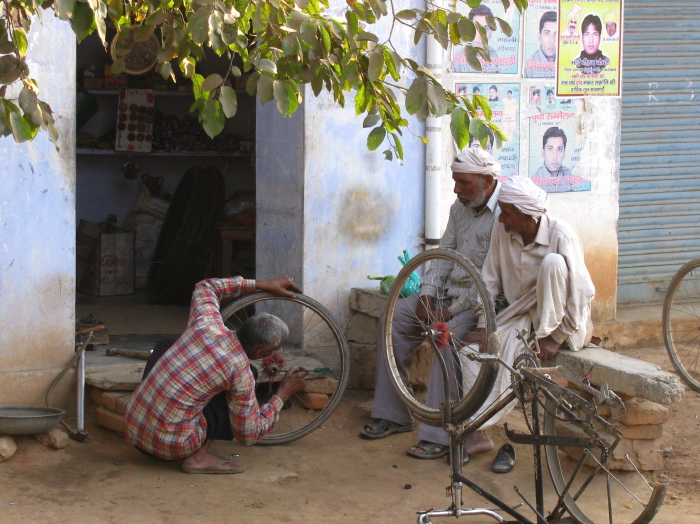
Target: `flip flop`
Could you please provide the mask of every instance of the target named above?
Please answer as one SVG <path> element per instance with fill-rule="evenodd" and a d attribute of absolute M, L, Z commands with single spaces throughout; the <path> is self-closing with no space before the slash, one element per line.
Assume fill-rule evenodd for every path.
<path fill-rule="evenodd" d="M 419 453 L 410 449 L 406 450 L 407 454 L 418 459 L 431 460 L 437 459 L 445 456 L 449 454 L 449 446 L 430 442 L 421 439 L 414 447 L 419 448 L 425 451 L 425 453 Z"/>
<path fill-rule="evenodd" d="M 360 433 L 363 437 L 371 439 L 380 439 L 395 433 L 399 433 L 410 432 L 416 429 L 414 424 L 408 424 L 402 425 L 395 422 L 384 419 L 378 419 L 366 425 Z M 372 430 L 371 434 L 367 429 Z"/>
<path fill-rule="evenodd" d="M 193 469 L 189 468 L 181 467 L 182 472 L 190 474 L 237 474 L 245 471 L 246 467 L 237 463 L 236 468 L 229 470 L 222 470 L 218 469 L 220 466 L 234 462 L 234 458 L 239 455 L 235 454 L 227 458 L 219 461 L 206 468 Z"/>
<path fill-rule="evenodd" d="M 506 442 L 499 450 L 492 464 L 492 471 L 495 473 L 508 473 L 513 469 L 516 458 L 516 454 L 512 445 Z"/>

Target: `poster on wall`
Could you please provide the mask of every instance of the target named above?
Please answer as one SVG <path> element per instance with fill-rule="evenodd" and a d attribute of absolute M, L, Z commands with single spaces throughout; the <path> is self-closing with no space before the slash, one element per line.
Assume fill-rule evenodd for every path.
<path fill-rule="evenodd" d="M 559 0 L 559 10 L 560 14 L 559 27 L 558 64 L 556 94 L 560 96 L 619 96 L 621 91 L 622 0 L 601 1 L 595 0 Z"/>
<path fill-rule="evenodd" d="M 496 147 L 493 136 L 489 135 L 486 150 L 501 164 L 502 172 L 501 179 L 518 174 L 520 143 L 519 109 L 521 88 L 520 84 L 495 84 L 455 83 L 455 93 L 459 96 L 467 96 L 480 95 L 487 98 L 492 112 L 491 122 L 497 125 L 500 130 L 505 134 L 506 140 L 502 142 L 501 148 Z M 481 147 L 479 142 L 473 135 L 470 139 L 469 147 Z M 479 109 L 478 114 L 483 118 L 483 113 Z"/>
<path fill-rule="evenodd" d="M 558 44 L 558 34 L 559 28 L 558 24 L 557 5 L 551 0 L 529 0 L 528 8 L 526 12 L 524 69 L 523 74 L 526 78 L 555 78 L 556 72 L 556 56 Z"/>
<path fill-rule="evenodd" d="M 529 97 L 531 105 L 536 105 L 538 109 L 530 118 L 529 130 L 530 134 L 529 175 L 532 181 L 548 193 L 556 193 L 582 191 L 591 191 L 591 181 L 578 175 L 577 165 L 580 159 L 581 146 L 577 130 L 576 103 L 571 97 L 555 97 L 555 89 L 553 84 L 530 87 Z"/>
<path fill-rule="evenodd" d="M 520 16 L 514 4 L 506 11 L 501 0 L 483 0 L 479 6 L 471 8 L 464 2 L 457 2 L 457 12 L 467 16 L 471 20 L 480 24 L 485 27 L 488 40 L 488 53 L 491 59 L 490 63 L 486 62 L 480 54 L 476 54 L 482 66 L 482 73 L 495 74 L 493 73 L 514 74 L 518 72 L 518 61 Z M 453 72 L 458 73 L 480 73 L 468 64 L 464 45 L 454 45 L 453 50 Z M 512 30 L 512 36 L 508 37 L 499 27 L 495 31 L 486 26 L 486 16 L 494 16 L 500 18 L 508 23 Z M 469 45 L 476 47 L 484 47 L 478 31 L 475 38 Z"/>

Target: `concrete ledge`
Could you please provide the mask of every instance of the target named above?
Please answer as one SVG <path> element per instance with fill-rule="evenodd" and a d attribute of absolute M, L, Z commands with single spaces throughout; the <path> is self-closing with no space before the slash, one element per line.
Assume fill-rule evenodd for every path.
<path fill-rule="evenodd" d="M 606 383 L 613 391 L 634 397 L 638 397 L 662 404 L 669 404 L 679 402 L 684 396 L 684 386 L 676 375 L 662 370 L 659 366 L 637 359 L 618 354 L 608 350 L 597 347 L 588 347 L 576 352 L 565 350 L 560 350 L 556 358 L 556 363 L 565 367 L 581 376 L 588 374 L 592 383 L 598 386 Z"/>
<path fill-rule="evenodd" d="M 353 288 L 351 291 L 350 301 L 351 309 L 357 312 L 364 313 L 375 318 L 379 318 L 387 302 L 387 297 L 380 293 L 378 286 L 377 288 Z"/>

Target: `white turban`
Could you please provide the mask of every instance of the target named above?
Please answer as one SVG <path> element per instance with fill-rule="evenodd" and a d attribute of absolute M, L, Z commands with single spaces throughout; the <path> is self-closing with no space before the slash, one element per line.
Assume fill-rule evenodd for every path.
<path fill-rule="evenodd" d="M 498 176 L 501 172 L 501 165 L 488 153 L 479 147 L 465 149 L 460 152 L 450 167 L 453 172 L 461 173 Z"/>
<path fill-rule="evenodd" d="M 540 217 L 547 212 L 546 208 L 548 197 L 547 193 L 539 187 L 534 184 L 530 178 L 519 176 L 511 176 L 502 183 L 497 201 L 514 205 L 517 209 L 526 214 L 536 217 Z"/>

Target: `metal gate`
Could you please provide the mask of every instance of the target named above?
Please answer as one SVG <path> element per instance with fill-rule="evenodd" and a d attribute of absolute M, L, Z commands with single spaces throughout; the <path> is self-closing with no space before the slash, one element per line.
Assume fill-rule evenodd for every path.
<path fill-rule="evenodd" d="M 622 118 L 620 189 L 618 303 L 626 304 L 661 301 L 674 272 L 689 259 L 700 257 L 700 116 L 700 2 L 696 0 L 626 0 L 624 14 Z"/>

